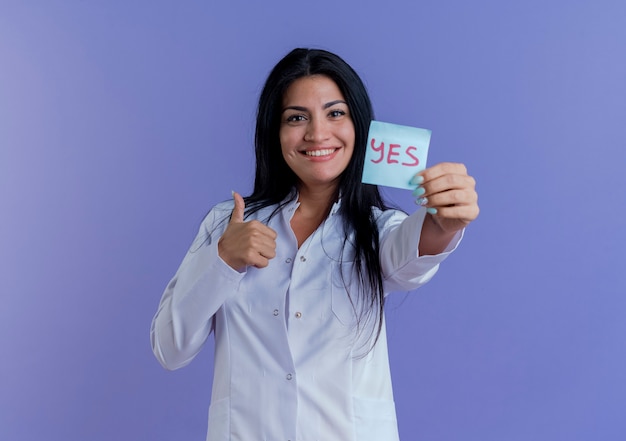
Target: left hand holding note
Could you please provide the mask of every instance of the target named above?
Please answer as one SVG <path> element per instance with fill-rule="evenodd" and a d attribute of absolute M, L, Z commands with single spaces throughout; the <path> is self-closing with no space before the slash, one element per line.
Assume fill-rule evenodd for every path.
<path fill-rule="evenodd" d="M 440 163 L 415 175 L 411 181 L 417 187 L 413 194 L 423 200 L 423 205 L 428 206 L 428 211 L 444 233 L 453 233 L 464 228 L 479 215 L 478 196 L 475 187 L 475 180 L 467 172 L 465 165 L 457 163 Z"/>
<path fill-rule="evenodd" d="M 369 130 L 362 182 L 366 183 L 414 190 L 413 195 L 417 204 L 425 206 L 434 223 L 436 231 L 430 231 L 438 235 L 449 236 L 464 228 L 478 216 L 479 210 L 477 202 L 478 198 L 475 188 L 475 179 L 468 174 L 465 165 L 457 163 L 441 163 L 426 169 L 426 164 L 431 134 L 430 130 L 387 123 L 372 120 Z"/>

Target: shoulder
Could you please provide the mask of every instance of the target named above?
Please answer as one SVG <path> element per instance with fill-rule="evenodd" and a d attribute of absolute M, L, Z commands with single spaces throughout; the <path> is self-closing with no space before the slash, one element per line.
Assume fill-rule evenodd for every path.
<path fill-rule="evenodd" d="M 215 212 L 217 214 L 222 214 L 226 213 L 230 214 L 234 208 L 234 200 L 230 199 L 225 201 L 224 201 L 217 204 L 211 209 L 211 212 Z"/>
<path fill-rule="evenodd" d="M 227 224 L 234 208 L 234 201 L 231 199 L 216 204 L 208 213 L 203 222 L 204 226 L 210 226 L 217 227 L 226 221 Z M 263 207 L 250 213 L 247 206 L 244 221 L 257 220 L 263 220 L 267 218 L 278 209 L 280 209 L 279 204 L 273 204 Z"/>
<path fill-rule="evenodd" d="M 219 221 L 224 218 L 229 218 L 234 208 L 234 200 L 228 200 L 219 203 L 212 207 L 206 216 L 203 223 L 207 224 L 212 224 Z"/>
<path fill-rule="evenodd" d="M 204 239 L 212 237 L 215 234 L 221 235 L 228 224 L 234 205 L 234 201 L 224 201 L 226 202 L 221 202 L 212 207 L 205 216 L 200 225 L 200 230 L 198 236 Z"/>

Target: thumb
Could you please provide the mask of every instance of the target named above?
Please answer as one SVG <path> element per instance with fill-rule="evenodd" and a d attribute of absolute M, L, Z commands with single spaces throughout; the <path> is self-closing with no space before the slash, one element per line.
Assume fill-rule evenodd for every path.
<path fill-rule="evenodd" d="M 242 223 L 244 220 L 244 216 L 245 202 L 240 194 L 233 191 L 232 193 L 234 201 L 234 207 L 231 216 L 230 223 Z"/>

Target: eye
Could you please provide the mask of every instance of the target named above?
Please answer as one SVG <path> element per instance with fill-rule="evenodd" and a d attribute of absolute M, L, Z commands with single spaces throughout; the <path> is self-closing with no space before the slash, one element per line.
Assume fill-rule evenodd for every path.
<path fill-rule="evenodd" d="M 305 115 L 299 114 L 291 114 L 293 115 L 289 115 L 286 119 L 286 122 L 291 123 L 301 122 L 305 120 L 307 120 L 306 119 Z"/>
<path fill-rule="evenodd" d="M 338 109 L 334 109 L 336 110 L 331 110 L 329 113 L 329 117 L 334 118 L 338 118 L 346 115 L 346 111 Z"/>

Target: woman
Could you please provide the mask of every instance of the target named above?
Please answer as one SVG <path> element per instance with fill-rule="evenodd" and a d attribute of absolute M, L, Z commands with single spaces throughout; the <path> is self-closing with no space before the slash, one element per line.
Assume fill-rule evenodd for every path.
<path fill-rule="evenodd" d="M 219 204 L 208 213 L 192 246 L 165 291 L 151 329 L 152 347 L 157 358 L 167 369 L 177 369 L 191 362 L 211 332 L 215 335 L 215 367 L 207 440 L 236 440 L 398 440 L 398 435 L 389 369 L 383 311 L 384 297 L 390 291 L 415 289 L 430 279 L 460 240 L 464 228 L 479 214 L 474 182 L 461 164 L 443 163 L 427 169 L 413 178 L 420 207 L 411 216 L 385 207 L 377 187 L 359 182 L 365 155 L 368 126 L 373 117 L 370 100 L 358 75 L 338 56 L 322 50 L 296 49 L 283 58 L 270 73 L 260 98 L 256 131 L 256 174 L 253 194 L 245 199 L 234 192 L 233 201 Z"/>

